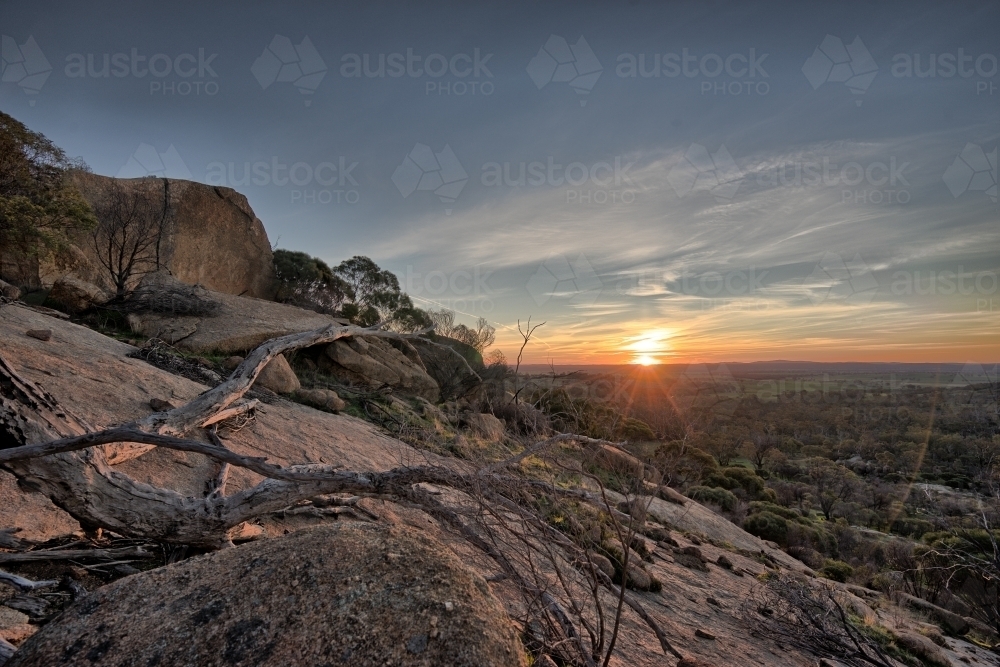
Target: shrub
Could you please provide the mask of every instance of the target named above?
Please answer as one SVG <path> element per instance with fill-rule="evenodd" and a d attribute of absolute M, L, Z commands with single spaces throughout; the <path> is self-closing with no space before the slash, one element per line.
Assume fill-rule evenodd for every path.
<path fill-rule="evenodd" d="M 834 581 L 845 583 L 854 572 L 854 568 L 849 564 L 839 560 L 831 559 L 826 559 L 823 566 L 820 571 L 821 576 Z"/>
<path fill-rule="evenodd" d="M 694 500 L 703 503 L 708 503 L 716 505 L 727 511 L 731 511 L 736 508 L 737 500 L 736 496 L 726 489 L 703 486 L 694 486 L 687 490 L 686 495 Z"/>
<path fill-rule="evenodd" d="M 788 525 L 787 521 L 782 517 L 767 511 L 764 511 L 750 516 L 745 520 L 743 528 L 748 532 L 762 539 L 769 540 L 782 545 L 787 544 Z"/>

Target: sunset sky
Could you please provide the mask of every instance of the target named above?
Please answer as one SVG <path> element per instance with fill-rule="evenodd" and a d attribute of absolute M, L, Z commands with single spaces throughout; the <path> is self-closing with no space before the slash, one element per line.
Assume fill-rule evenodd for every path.
<path fill-rule="evenodd" d="M 105 175 L 184 177 L 244 192 L 276 247 L 307 251 L 331 263 L 362 253 L 394 272 L 420 307 L 455 309 L 461 321 L 489 318 L 509 359 L 518 353 L 517 321 L 545 322 L 525 354 L 528 362 L 562 364 L 768 360 L 997 362 L 1000 358 L 1000 212 L 997 203 L 997 145 L 1000 138 L 999 5 L 992 3 L 744 3 L 737 9 L 705 3 L 507 3 L 443 6 L 436 10 L 392 3 L 289 3 L 283 8 L 249 8 L 237 3 L 122 3 L 117 10 L 70 9 L 14 0 L 0 7 L 4 65 L 0 107 Z"/>

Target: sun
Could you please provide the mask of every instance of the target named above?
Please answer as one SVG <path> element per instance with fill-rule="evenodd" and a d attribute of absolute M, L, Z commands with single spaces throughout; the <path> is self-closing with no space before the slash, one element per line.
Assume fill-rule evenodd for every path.
<path fill-rule="evenodd" d="M 672 332 L 668 330 L 657 329 L 640 334 L 630 338 L 624 348 L 634 354 L 631 363 L 646 366 L 655 365 L 661 363 L 660 357 L 669 354 L 671 347 L 669 342 Z"/>

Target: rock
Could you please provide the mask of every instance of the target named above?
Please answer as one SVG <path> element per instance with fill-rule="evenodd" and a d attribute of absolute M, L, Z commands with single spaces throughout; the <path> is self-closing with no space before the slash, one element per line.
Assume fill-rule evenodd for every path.
<path fill-rule="evenodd" d="M 628 567 L 628 586 L 638 590 L 647 591 L 652 587 L 652 578 L 645 570 L 631 562 Z"/>
<path fill-rule="evenodd" d="M 611 579 L 615 576 L 615 569 L 610 559 L 603 555 L 598 553 L 590 553 L 590 558 L 596 567 Z"/>
<path fill-rule="evenodd" d="M 236 369 L 244 360 L 244 357 L 235 355 L 231 356 L 224 360 L 222 364 L 225 369 L 232 371 Z"/>
<path fill-rule="evenodd" d="M 731 560 L 724 554 L 720 554 L 716 562 L 718 566 L 719 566 L 725 569 L 732 570 L 733 568 L 733 564 Z"/>
<path fill-rule="evenodd" d="M 712 640 L 716 639 L 716 636 L 713 634 L 698 627 L 695 632 L 695 636 L 703 639 Z"/>
<path fill-rule="evenodd" d="M 505 431 L 505 424 L 499 419 L 492 414 L 484 413 L 467 413 L 463 416 L 462 420 L 466 426 L 486 440 L 493 442 L 498 442 L 503 439 Z"/>
<path fill-rule="evenodd" d="M 694 546 L 688 546 L 681 549 L 681 553 L 697 558 L 703 563 L 707 562 L 707 558 L 702 554 L 701 550 Z"/>
<path fill-rule="evenodd" d="M 148 338 L 157 337 L 181 349 L 198 354 L 212 353 L 233 355 L 242 354 L 275 337 L 313 330 L 333 324 L 347 324 L 347 321 L 288 305 L 242 296 L 236 296 L 196 287 L 192 290 L 200 300 L 213 305 L 209 314 L 189 315 L 166 312 L 137 312 L 129 315 L 129 321 L 134 331 Z M 138 288 L 154 291 L 183 289 L 187 287 L 162 271 L 142 277 Z"/>
<path fill-rule="evenodd" d="M 96 205 L 103 197 L 113 181 L 140 192 L 154 200 L 159 210 L 165 209 L 164 226 L 160 247 L 160 266 L 170 272 L 177 280 L 190 285 L 199 284 L 211 290 L 228 294 L 270 299 L 276 290 L 271 245 L 261 221 L 257 218 L 245 197 L 232 189 L 182 180 L 157 178 L 117 179 L 91 174 L 77 173 L 73 178 L 87 200 Z M 87 266 L 92 273 L 99 264 L 88 232 L 72 238 L 82 257 L 77 262 Z M 80 274 L 92 282 L 97 276 Z"/>
<path fill-rule="evenodd" d="M 627 501 L 622 501 L 617 507 L 619 511 L 632 517 L 635 524 L 635 530 L 641 530 L 646 521 L 646 511 L 648 499 L 642 496 L 640 496 Z"/>
<path fill-rule="evenodd" d="M 25 332 L 27 336 L 41 341 L 46 342 L 50 340 L 52 336 L 52 331 L 49 329 L 31 329 Z"/>
<path fill-rule="evenodd" d="M 279 354 L 268 363 L 259 374 L 255 383 L 276 393 L 285 394 L 296 392 L 301 386 L 299 381 L 283 354 Z"/>
<path fill-rule="evenodd" d="M 714 667 L 711 664 L 703 661 L 692 658 L 683 658 L 677 663 L 677 667 Z"/>
<path fill-rule="evenodd" d="M 626 474 L 639 479 L 643 479 L 644 465 L 635 457 L 615 447 L 608 445 L 602 445 L 593 452 L 593 461 L 599 466 L 617 474 Z"/>
<path fill-rule="evenodd" d="M 963 635 L 969 631 L 970 625 L 963 617 L 915 596 L 905 593 L 899 593 L 899 602 L 912 608 L 925 613 L 936 622 L 940 624 L 943 629 L 950 634 L 957 636 Z"/>
<path fill-rule="evenodd" d="M 421 397 L 432 402 L 438 401 L 439 391 L 437 383 L 419 364 L 381 338 L 353 336 L 335 341 L 326 347 L 319 359 L 320 370 L 332 375 L 344 383 L 375 388 L 387 386 L 404 394 Z"/>
<path fill-rule="evenodd" d="M 154 398 L 149 401 L 150 408 L 157 412 L 166 412 L 174 409 L 178 406 L 169 401 L 157 398 Z"/>
<path fill-rule="evenodd" d="M 17 287 L 2 280 L 0 280 L 0 296 L 5 297 L 12 300 L 16 300 L 20 298 L 20 289 Z"/>
<path fill-rule="evenodd" d="M 915 632 L 895 631 L 896 642 L 899 646 L 916 656 L 923 664 L 935 667 L 949 667 L 952 663 L 941 649 L 930 639 Z"/>
<path fill-rule="evenodd" d="M 311 406 L 338 412 L 346 408 L 346 402 L 341 399 L 335 391 L 323 389 L 306 389 L 296 392 L 296 397 L 304 403 Z"/>
<path fill-rule="evenodd" d="M 482 383 L 479 373 L 484 367 L 481 355 L 472 347 L 459 341 L 438 335 L 429 335 L 409 339 L 405 341 L 390 341 L 391 344 L 423 367 L 439 386 L 440 398 L 446 400 L 467 396 Z"/>
<path fill-rule="evenodd" d="M 70 314 L 78 314 L 106 303 L 111 297 L 98 286 L 70 276 L 64 276 L 55 282 L 48 296 L 48 300 L 58 305 L 61 310 Z"/>
<path fill-rule="evenodd" d="M 671 487 L 664 485 L 659 485 L 656 490 L 656 496 L 666 501 L 681 505 L 685 505 L 690 500 Z"/>
<path fill-rule="evenodd" d="M 199 556 L 119 580 L 78 601 L 21 646 L 7 667 L 66 665 L 225 665 L 233 667 L 344 664 L 360 667 L 392 665 L 524 666 L 524 653 L 515 628 L 483 579 L 471 573 L 449 549 L 416 529 L 346 521 Z"/>
<path fill-rule="evenodd" d="M 706 603 L 717 607 L 721 607 L 721 604 L 713 597 L 709 597 L 707 598 L 706 599 Z"/>

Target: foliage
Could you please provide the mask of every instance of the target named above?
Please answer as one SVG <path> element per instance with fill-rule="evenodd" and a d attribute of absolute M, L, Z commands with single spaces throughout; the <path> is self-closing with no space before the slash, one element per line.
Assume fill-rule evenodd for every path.
<path fill-rule="evenodd" d="M 323 260 L 309 256 L 307 253 L 280 249 L 273 252 L 275 272 L 279 285 L 276 300 L 328 314 L 338 314 L 346 301 L 354 299 L 353 290 L 345 281 L 335 274 Z"/>
<path fill-rule="evenodd" d="M 736 496 L 726 489 L 704 486 L 693 486 L 688 489 L 686 493 L 687 496 L 701 503 L 712 504 L 716 505 L 727 511 L 731 511 L 736 508 L 737 500 Z"/>
<path fill-rule="evenodd" d="M 70 170 L 87 168 L 82 162 L 69 159 L 66 154 L 40 133 L 34 132 L 7 114 L 0 112 L 0 248 L 11 252 L 15 259 L 21 260 L 45 255 L 63 248 L 68 244 L 68 234 L 75 230 L 91 228 L 97 223 L 90 207 L 69 178 Z"/>
<path fill-rule="evenodd" d="M 828 579 L 842 583 L 846 583 L 854 571 L 854 568 L 847 563 L 834 559 L 826 559 L 820 571 L 821 575 Z"/>
<path fill-rule="evenodd" d="M 341 316 L 360 326 L 369 326 L 382 321 L 395 331 L 412 332 L 429 326 L 431 322 L 426 312 L 414 306 L 409 296 L 401 292 L 397 277 L 388 270 L 383 270 L 367 257 L 356 256 L 341 263 L 332 269 L 322 260 L 300 251 L 274 250 L 274 266 L 279 285 L 276 296 L 277 300 L 324 313 Z"/>
<path fill-rule="evenodd" d="M 782 517 L 767 511 L 763 511 L 749 516 L 744 522 L 743 528 L 748 532 L 762 539 L 769 540 L 782 545 L 787 544 L 788 526 L 788 522 Z"/>
<path fill-rule="evenodd" d="M 472 328 L 460 323 L 455 323 L 455 312 L 443 309 L 439 311 L 429 311 L 427 314 L 437 334 L 457 340 L 476 349 L 481 354 L 495 342 L 495 328 L 483 317 L 478 318 L 476 326 Z"/>

